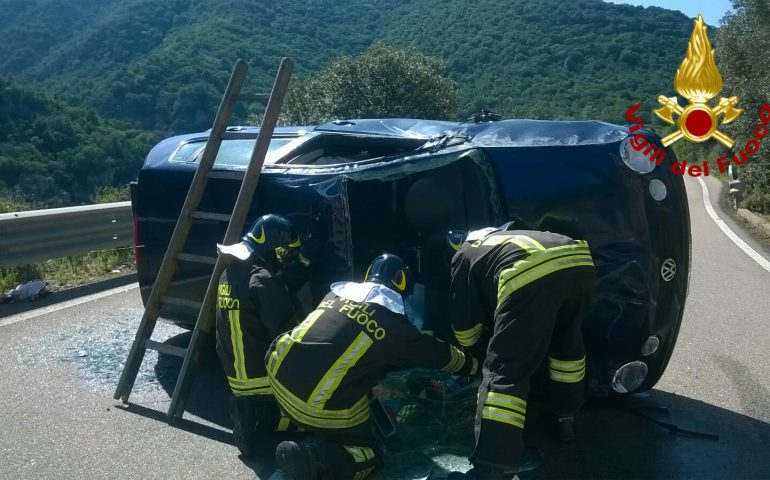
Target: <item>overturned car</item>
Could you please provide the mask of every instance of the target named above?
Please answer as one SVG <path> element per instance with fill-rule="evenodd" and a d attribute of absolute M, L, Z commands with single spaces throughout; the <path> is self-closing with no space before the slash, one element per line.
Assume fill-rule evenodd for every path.
<path fill-rule="evenodd" d="M 370 260 L 385 250 L 400 255 L 411 263 L 419 283 L 408 305 L 416 323 L 440 337 L 449 338 L 448 311 L 449 270 L 443 238 L 449 229 L 473 229 L 514 221 L 514 228 L 550 231 L 589 241 L 599 276 L 595 298 L 584 325 L 590 383 L 594 394 L 638 392 L 653 387 L 664 371 L 674 347 L 684 309 L 690 264 L 690 223 L 683 180 L 667 168 L 676 158 L 670 150 L 660 167 L 629 146 L 627 128 L 602 122 L 512 120 L 463 123 L 405 119 L 336 121 L 316 127 L 281 127 L 274 133 L 248 220 L 265 213 L 278 213 L 290 218 L 302 233 L 318 245 L 319 257 L 313 262 L 309 289 L 303 295 L 310 306 L 327 293 L 330 282 L 361 277 Z M 132 189 L 139 281 L 146 302 L 209 132 L 166 138 L 152 149 Z M 236 138 L 225 140 L 215 161 L 216 178 L 210 180 L 200 210 L 230 214 L 258 131 L 255 127 L 231 127 Z M 180 263 L 168 295 L 196 300 L 204 295 L 209 271 L 204 265 Z M 216 242 L 222 240 L 227 223 L 210 220 L 195 220 L 184 251 L 201 255 L 214 255 Z M 191 327 L 198 312 L 164 304 L 162 317 Z M 652 141 L 660 141 L 653 132 L 643 132 Z"/>

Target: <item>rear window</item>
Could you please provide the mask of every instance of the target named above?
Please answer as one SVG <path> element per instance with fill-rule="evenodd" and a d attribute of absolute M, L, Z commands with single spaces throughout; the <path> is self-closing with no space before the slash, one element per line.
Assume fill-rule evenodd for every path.
<path fill-rule="evenodd" d="M 248 165 L 256 139 L 232 139 L 223 141 L 214 163 L 215 166 L 241 166 L 245 167 Z M 168 160 L 172 162 L 193 163 L 199 162 L 206 144 L 205 140 L 187 142 L 178 147 Z M 296 139 L 296 137 L 279 137 L 272 139 L 268 148 L 268 153 L 264 163 L 268 164 L 273 163 L 277 160 L 277 156 L 270 154 Z"/>

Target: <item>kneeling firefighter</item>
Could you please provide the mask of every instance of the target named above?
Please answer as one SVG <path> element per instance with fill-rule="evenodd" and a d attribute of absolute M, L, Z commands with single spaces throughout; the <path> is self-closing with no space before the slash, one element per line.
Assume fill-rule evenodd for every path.
<path fill-rule="evenodd" d="M 266 431 L 284 431 L 294 428 L 275 402 L 264 365 L 264 356 L 271 342 L 281 334 L 297 326 L 299 318 L 293 306 L 290 291 L 302 286 L 309 262 L 299 251 L 301 242 L 292 225 L 285 217 L 269 214 L 258 218 L 240 243 L 228 246 L 218 245 L 219 254 L 233 256 L 221 277 L 218 288 L 216 327 L 216 349 L 226 374 L 232 394 L 228 402 L 233 425 L 234 442 L 244 456 L 252 456 L 257 439 Z"/>
<path fill-rule="evenodd" d="M 404 312 L 404 299 L 413 289 L 411 274 L 401 259 L 395 255 L 385 254 L 376 258 L 369 267 L 363 283 L 341 282 L 333 284 L 330 292 L 313 312 L 294 330 L 276 339 L 266 357 L 267 371 L 277 401 L 292 420 L 314 434 L 300 443 L 285 441 L 276 448 L 276 461 L 288 480 L 327 479 L 362 479 L 383 465 L 383 450 L 370 417 L 370 391 L 385 373 L 386 366 L 431 368 L 461 375 L 474 375 L 479 365 L 475 358 L 456 347 L 421 332 L 409 322 Z"/>
<path fill-rule="evenodd" d="M 547 358 L 550 409 L 561 439 L 567 441 L 574 439 L 574 416 L 584 400 L 585 352 L 582 336 L 582 321 L 589 305 L 596 278 L 594 264 L 587 243 L 554 233 L 531 231 L 510 231 L 489 228 L 468 233 L 450 232 L 448 242 L 453 255 L 451 267 L 451 323 L 458 343 L 480 358 L 484 358 L 481 383 L 478 394 L 475 430 L 475 448 L 470 458 L 474 468 L 466 473 L 453 472 L 448 479 L 479 479 L 490 480 L 511 478 L 519 469 L 531 378 Z"/>

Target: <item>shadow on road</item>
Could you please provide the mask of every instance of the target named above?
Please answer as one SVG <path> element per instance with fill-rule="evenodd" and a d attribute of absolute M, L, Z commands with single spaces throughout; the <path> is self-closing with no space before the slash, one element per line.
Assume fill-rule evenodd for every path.
<path fill-rule="evenodd" d="M 528 419 L 528 436 L 542 454 L 543 464 L 538 470 L 519 475 L 523 480 L 581 478 L 608 479 L 629 478 L 770 478 L 770 457 L 766 446 L 770 443 L 770 424 L 689 398 L 657 390 L 646 393 L 621 400 L 592 399 L 583 409 L 578 420 L 578 439 L 574 444 L 564 445 L 553 440 L 545 426 L 533 412 Z M 212 345 L 206 349 L 187 406 L 187 411 L 203 419 L 227 428 L 231 426 L 227 411 L 228 386 Z M 415 470 L 434 471 L 434 478 L 443 478 L 445 472 L 431 459 L 445 452 L 470 454 L 472 433 L 469 429 L 466 436 L 461 431 L 459 437 L 470 439 L 465 445 L 454 445 L 448 448 L 432 448 L 430 454 L 415 452 L 406 457 L 400 454 L 391 458 L 390 463 L 415 462 Z M 182 359 L 161 354 L 155 371 L 163 388 L 171 396 Z M 277 440 L 266 444 L 255 461 L 243 460 L 262 478 L 269 478 L 274 466 L 271 461 Z M 229 441 L 229 434 L 212 428 L 216 433 L 200 430 L 184 422 L 179 427 L 222 441 Z M 169 339 L 168 343 L 184 347 L 189 338 L 189 332 Z M 387 468 L 379 478 L 391 478 Z"/>

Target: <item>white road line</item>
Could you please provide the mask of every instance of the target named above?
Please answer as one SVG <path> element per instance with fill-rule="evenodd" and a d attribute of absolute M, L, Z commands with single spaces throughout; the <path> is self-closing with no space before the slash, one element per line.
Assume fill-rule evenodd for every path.
<path fill-rule="evenodd" d="M 41 308 L 0 319 L 0 327 L 26 320 L 88 302 L 116 294 L 123 293 L 138 288 L 138 283 L 134 284 L 115 288 L 94 294 L 74 299 L 46 307 Z"/>
<path fill-rule="evenodd" d="M 742 250 L 765 270 L 770 272 L 770 261 L 769 261 L 743 241 L 718 215 L 711 204 L 709 192 L 706 183 L 699 177 L 697 177 L 702 189 L 703 195 L 703 201 L 706 211 L 719 228 Z"/>

